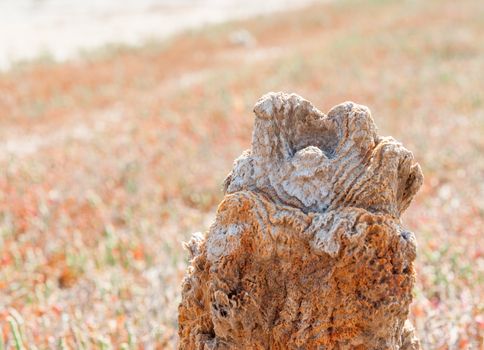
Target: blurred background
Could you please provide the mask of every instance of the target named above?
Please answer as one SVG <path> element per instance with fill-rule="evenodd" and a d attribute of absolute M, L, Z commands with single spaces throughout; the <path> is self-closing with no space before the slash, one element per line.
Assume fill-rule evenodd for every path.
<path fill-rule="evenodd" d="M 425 174 L 425 184 L 403 218 L 404 225 L 415 232 L 418 242 L 417 281 L 411 315 L 424 349 L 482 349 L 484 332 L 484 244 L 482 231 L 484 211 L 484 2 L 477 0 L 340 0 L 311 1 L 193 0 L 85 0 L 0 0 L 0 349 L 174 349 L 177 343 L 177 311 L 181 283 L 188 261 L 181 244 L 195 231 L 207 231 L 222 195 L 221 185 L 235 158 L 250 146 L 253 104 L 267 91 L 295 92 L 312 101 L 323 112 L 348 99 L 369 106 L 381 135 L 392 135 L 413 151 Z"/>

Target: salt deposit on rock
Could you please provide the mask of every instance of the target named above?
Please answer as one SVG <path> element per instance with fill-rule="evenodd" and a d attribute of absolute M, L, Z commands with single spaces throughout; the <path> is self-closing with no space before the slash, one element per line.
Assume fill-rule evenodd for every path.
<path fill-rule="evenodd" d="M 306 100 L 294 94 L 270 93 L 259 99 L 254 109 L 256 116 L 251 149 L 245 152 L 235 161 L 233 169 L 225 181 L 225 197 L 218 209 L 216 219 L 207 234 L 197 234 L 187 245 L 192 259 L 184 281 L 179 312 L 180 349 L 420 349 L 407 318 L 415 280 L 414 263 L 416 255 L 416 237 L 402 226 L 400 217 L 422 184 L 422 173 L 412 154 L 392 137 L 379 137 L 368 108 L 349 102 L 337 105 L 326 116 Z"/>

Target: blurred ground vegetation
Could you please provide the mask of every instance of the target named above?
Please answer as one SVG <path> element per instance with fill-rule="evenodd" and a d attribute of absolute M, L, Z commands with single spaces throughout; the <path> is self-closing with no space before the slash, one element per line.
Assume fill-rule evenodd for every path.
<path fill-rule="evenodd" d="M 484 173 L 484 2 L 477 0 L 453 1 L 346 1 L 315 5 L 307 9 L 223 24 L 137 47 L 109 46 L 65 63 L 42 60 L 20 64 L 0 74 L 0 348 L 35 349 L 160 349 L 175 348 L 180 285 L 188 260 L 181 243 L 193 232 L 207 229 L 222 195 L 220 186 L 235 157 L 250 145 L 253 103 L 265 92 L 282 90 L 299 93 L 324 111 L 348 99 L 369 106 L 382 135 L 392 135 L 413 151 L 425 174 L 425 184 L 404 218 L 405 225 L 415 232 L 419 243 L 418 278 L 411 315 L 425 349 L 482 349 L 484 329 L 483 257 Z"/>

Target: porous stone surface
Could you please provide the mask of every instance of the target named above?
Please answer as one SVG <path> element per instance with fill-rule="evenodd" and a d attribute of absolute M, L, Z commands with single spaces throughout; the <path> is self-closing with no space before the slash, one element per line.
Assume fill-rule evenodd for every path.
<path fill-rule="evenodd" d="M 256 116 L 251 149 L 244 152 L 236 161 L 225 182 L 225 196 L 218 209 L 215 221 L 206 234 L 195 234 L 187 245 L 191 258 L 182 289 L 182 301 L 179 307 L 179 349 L 419 349 L 418 342 L 407 319 L 415 277 L 416 240 L 414 234 L 403 228 L 400 218 L 424 180 L 419 165 L 415 163 L 412 153 L 392 138 L 379 136 L 368 108 L 351 102 L 340 104 L 325 115 L 306 100 L 295 94 L 269 93 L 258 101 L 254 109 Z"/>

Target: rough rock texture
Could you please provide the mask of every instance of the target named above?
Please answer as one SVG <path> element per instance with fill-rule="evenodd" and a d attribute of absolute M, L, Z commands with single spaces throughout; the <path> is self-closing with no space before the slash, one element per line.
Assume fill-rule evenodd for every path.
<path fill-rule="evenodd" d="M 309 102 L 294 94 L 270 93 L 259 99 L 254 110 L 256 116 L 251 149 L 245 152 L 235 161 L 233 169 L 225 181 L 225 197 L 218 209 L 215 222 L 207 233 L 195 235 L 187 245 L 191 255 L 191 265 L 184 280 L 179 315 L 180 349 L 420 349 L 407 318 L 415 276 L 413 262 L 416 256 L 416 243 L 414 235 L 402 227 L 399 217 L 407 207 L 422 183 L 422 173 L 412 154 L 393 138 L 379 137 L 367 107 L 348 102 L 335 106 L 326 116 Z"/>

